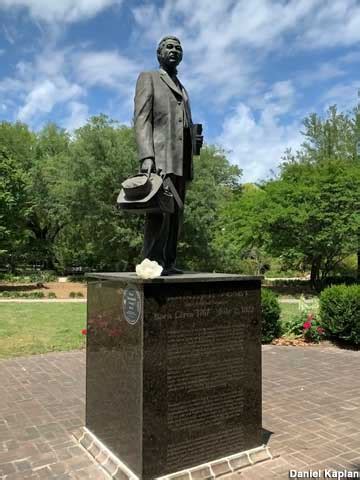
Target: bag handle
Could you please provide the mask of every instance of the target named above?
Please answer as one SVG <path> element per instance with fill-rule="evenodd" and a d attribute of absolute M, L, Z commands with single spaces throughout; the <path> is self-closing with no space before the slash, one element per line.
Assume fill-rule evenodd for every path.
<path fill-rule="evenodd" d="M 174 185 L 172 181 L 169 177 L 165 177 L 164 181 L 163 179 L 163 184 L 167 187 L 169 188 L 175 199 L 179 209 L 183 211 L 184 205 Z"/>
<path fill-rule="evenodd" d="M 172 180 L 160 171 L 158 173 L 161 177 L 163 181 L 164 186 L 169 188 L 177 204 L 179 209 L 182 210 L 184 209 L 184 205 L 172 181 Z M 149 166 L 146 174 L 150 179 L 151 171 L 151 166 Z"/>

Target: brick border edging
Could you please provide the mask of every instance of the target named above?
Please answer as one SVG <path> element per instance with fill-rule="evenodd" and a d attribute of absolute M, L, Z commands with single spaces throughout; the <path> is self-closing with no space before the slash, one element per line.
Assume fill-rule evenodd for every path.
<path fill-rule="evenodd" d="M 258 463 L 273 459 L 274 458 L 270 451 L 268 446 L 264 445 L 256 448 L 226 457 L 205 463 L 201 465 L 156 478 L 156 480 L 202 480 L 200 479 L 214 480 L 223 475 L 234 473 Z M 72 434 L 80 444 L 95 460 L 106 472 L 113 480 L 139 480 L 139 477 L 135 474 L 117 457 L 92 433 L 85 427 L 81 428 Z"/>

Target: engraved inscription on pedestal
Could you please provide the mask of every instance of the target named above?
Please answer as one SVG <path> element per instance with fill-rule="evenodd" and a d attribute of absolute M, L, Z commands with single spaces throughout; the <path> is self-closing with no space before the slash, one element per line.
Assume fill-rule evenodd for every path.
<path fill-rule="evenodd" d="M 158 397 L 166 413 L 162 426 L 166 432 L 166 448 L 158 447 L 162 453 L 160 461 L 164 474 L 205 462 L 210 458 L 217 458 L 244 450 L 250 442 L 254 447 L 260 443 L 261 399 L 260 385 L 251 372 L 254 363 L 260 363 L 259 354 L 249 362 L 248 341 L 256 342 L 259 352 L 259 291 L 253 288 L 239 290 L 238 286 L 218 284 L 214 285 L 178 286 L 174 289 L 167 285 L 163 300 L 158 297 L 158 293 L 150 288 L 145 296 L 147 304 L 150 308 L 147 312 L 146 322 L 150 327 L 157 322 L 161 323 L 164 351 L 159 356 L 156 370 L 167 385 L 161 390 L 166 402 Z M 246 430 L 249 407 L 257 423 L 256 429 Z M 248 401 L 249 396 L 253 398 L 251 406 Z M 249 395 L 251 391 L 256 391 L 256 395 Z"/>

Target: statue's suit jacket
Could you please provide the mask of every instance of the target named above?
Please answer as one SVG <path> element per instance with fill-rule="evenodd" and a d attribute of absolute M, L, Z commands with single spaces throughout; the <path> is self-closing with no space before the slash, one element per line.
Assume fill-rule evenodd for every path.
<path fill-rule="evenodd" d="M 167 174 L 173 174 L 184 177 L 188 180 L 192 179 L 193 172 L 192 161 L 192 121 L 189 100 L 186 90 L 180 83 L 180 89 L 165 71 L 161 69 L 158 71 L 142 72 L 137 81 L 135 97 L 134 122 L 139 161 L 151 157 L 155 160 L 156 168 Z M 190 134 L 184 141 L 185 130 L 183 126 L 188 126 Z"/>

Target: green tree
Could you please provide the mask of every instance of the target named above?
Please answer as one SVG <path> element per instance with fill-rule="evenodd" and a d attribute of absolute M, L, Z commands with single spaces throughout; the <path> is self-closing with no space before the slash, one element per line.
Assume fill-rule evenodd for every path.
<path fill-rule="evenodd" d="M 70 138 L 67 132 L 53 124 L 48 124 L 37 135 L 31 167 L 29 169 L 29 198 L 30 206 L 27 217 L 27 225 L 31 233 L 29 240 L 29 262 L 39 264 L 44 268 L 51 269 L 55 268 L 54 242 L 62 229 L 69 222 L 67 200 L 63 193 L 63 184 L 67 169 L 69 156 Z"/>
<path fill-rule="evenodd" d="M 29 233 L 25 220 L 29 210 L 29 171 L 34 153 L 35 135 L 31 133 L 26 125 L 19 123 L 0 122 L 0 252 L 0 262 L 3 267 L 8 267 L 14 270 L 17 264 L 26 262 L 27 248 Z"/>
<path fill-rule="evenodd" d="M 334 159 L 323 163 L 314 165 L 304 162 L 294 163 L 283 166 L 280 179 L 269 183 L 266 187 L 267 199 L 267 216 L 264 227 L 269 234 L 268 250 L 275 255 L 282 255 L 290 264 L 310 266 L 311 270 L 311 280 L 314 285 L 331 273 L 338 262 L 343 258 L 353 252 L 360 225 L 360 169 L 358 165 Z"/>
<path fill-rule="evenodd" d="M 0 264 L 4 266 L 8 266 L 13 270 L 25 250 L 25 246 L 27 242 L 28 234 L 25 221 L 27 210 L 27 194 L 26 190 L 27 184 L 27 179 L 23 170 L 19 169 L 17 163 L 8 152 L 5 147 L 1 147 L 0 150 Z"/>
<path fill-rule="evenodd" d="M 241 170 L 236 166 L 229 163 L 223 150 L 214 146 L 207 146 L 202 149 L 200 156 L 194 158 L 194 179 L 189 186 L 187 193 L 184 223 L 184 234 L 179 245 L 179 262 L 192 270 L 211 270 L 223 267 L 219 254 L 214 245 L 216 231 L 215 227 L 222 205 L 240 190 L 240 184 Z"/>
<path fill-rule="evenodd" d="M 265 183 L 259 188 L 255 187 L 233 198 L 224 208 L 221 214 L 216 243 L 233 258 L 269 254 L 280 257 L 288 267 L 303 268 L 309 267 L 311 271 L 311 279 L 314 285 L 331 273 L 340 260 L 355 251 L 360 225 L 360 163 L 356 160 L 354 126 L 352 117 L 337 112 L 334 106 L 324 121 L 314 114 L 304 120 L 305 141 L 301 149 L 295 154 L 290 151 L 286 152 L 278 177 Z M 229 265 L 225 258 L 224 263 Z"/>
<path fill-rule="evenodd" d="M 30 131 L 27 125 L 19 122 L 12 123 L 8 122 L 0 122 L 0 143 L 1 147 L 6 149 L 7 154 L 17 163 L 18 168 L 28 171 L 31 166 L 33 161 L 36 139 L 36 135 Z"/>
<path fill-rule="evenodd" d="M 360 103 L 354 109 L 352 114 L 339 113 L 336 106 L 330 107 L 326 119 L 322 119 L 315 114 L 310 115 L 304 122 L 306 140 L 303 145 L 303 152 L 309 160 L 309 158 L 316 162 L 322 162 L 328 159 L 338 159 L 358 163 L 360 162 L 358 146 L 360 143 Z M 355 250 L 356 248 L 358 266 L 357 271 L 357 277 L 360 278 L 360 232 L 357 241 L 354 245 Z"/>
<path fill-rule="evenodd" d="M 357 163 L 358 162 L 360 162 L 360 102 L 354 110 L 353 130 L 354 132 L 355 138 L 354 138 L 356 145 L 356 150 L 355 154 Z M 358 234 L 357 247 L 357 279 L 360 280 L 360 233 Z M 360 92 L 359 90 L 359 94 L 360 96 Z"/>
<path fill-rule="evenodd" d="M 349 115 L 337 111 L 337 106 L 331 106 L 327 113 L 327 118 L 323 119 L 316 114 L 310 114 L 303 122 L 305 129 L 303 133 L 305 140 L 302 146 L 301 155 L 312 163 L 321 163 L 330 159 L 337 159 L 353 161 L 356 157 L 356 144 L 353 118 Z"/>
<path fill-rule="evenodd" d="M 21 196 L 13 195 L 11 215 L 3 216 L 3 230 L 7 225 L 14 224 L 12 220 L 16 218 L 17 230 L 17 239 L 12 235 L 12 239 L 7 248 L 8 254 L 8 259 L 11 258 L 12 268 L 17 264 L 39 264 L 47 268 L 52 268 L 54 264 L 53 242 L 65 222 L 66 212 L 62 199 L 58 194 L 59 181 L 64 167 L 64 157 L 67 152 L 70 140 L 68 134 L 54 125 L 45 126 L 38 134 L 31 133 L 27 126 L 20 123 L 14 123 L 2 122 L 0 126 L 0 141 L 3 148 L 3 187 L 11 185 L 17 189 L 21 178 Z"/>
<path fill-rule="evenodd" d="M 142 218 L 121 213 L 116 206 L 116 200 L 123 180 L 138 170 L 138 166 L 133 129 L 122 126 L 102 115 L 91 119 L 86 125 L 75 132 L 66 167 L 63 171 L 61 194 L 67 206 L 67 214 L 68 221 L 56 239 L 55 246 L 57 261 L 62 270 L 75 265 L 80 265 L 88 268 L 122 270 L 132 269 L 140 255 L 142 242 Z"/>
<path fill-rule="evenodd" d="M 259 274 L 264 272 L 264 268 L 268 257 L 266 253 L 266 247 L 269 241 L 269 233 L 264 229 L 267 213 L 267 198 L 266 191 L 258 186 L 253 184 L 246 184 L 241 191 L 236 192 L 229 200 L 223 203 L 215 227 L 215 234 L 213 242 L 215 248 L 221 260 L 223 271 L 242 273 L 253 273 Z"/>

